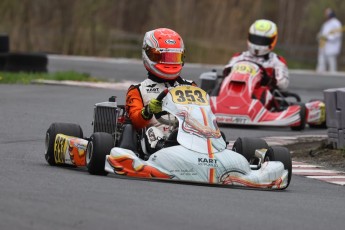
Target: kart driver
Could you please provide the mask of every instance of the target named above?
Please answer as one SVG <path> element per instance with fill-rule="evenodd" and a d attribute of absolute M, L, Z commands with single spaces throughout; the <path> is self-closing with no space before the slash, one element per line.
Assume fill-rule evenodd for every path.
<path fill-rule="evenodd" d="M 126 99 L 126 111 L 135 129 L 140 130 L 147 127 L 157 127 L 157 129 L 152 129 L 147 133 L 150 141 L 155 140 L 154 136 L 167 136 L 169 133 L 169 127 L 160 123 L 155 119 L 154 114 L 159 114 L 162 110 L 162 103 L 156 99 L 161 92 L 168 88 L 183 84 L 184 85 L 197 85 L 192 81 L 185 80 L 179 76 L 184 64 L 184 54 L 185 50 L 183 41 L 180 35 L 176 32 L 167 28 L 159 28 L 146 32 L 143 42 L 142 56 L 143 63 L 148 72 L 148 77 L 144 81 L 137 85 L 130 86 L 127 92 Z M 152 143 L 150 147 L 154 147 Z M 161 131 L 160 134 L 157 130 Z"/>
<path fill-rule="evenodd" d="M 245 60 L 257 63 L 258 64 L 265 69 L 267 74 L 264 74 L 261 84 L 262 85 L 268 86 L 270 90 L 277 89 L 283 91 L 287 89 L 289 84 L 289 76 L 288 71 L 287 64 L 286 60 L 282 57 L 277 55 L 276 53 L 272 52 L 276 45 L 278 36 L 277 27 L 275 23 L 269 20 L 261 19 L 255 21 L 250 27 L 247 41 L 248 51 L 243 51 L 245 52 L 235 54 L 229 62 L 225 67 L 223 71 L 223 77 L 226 77 L 230 72 L 233 65 L 238 62 Z"/>

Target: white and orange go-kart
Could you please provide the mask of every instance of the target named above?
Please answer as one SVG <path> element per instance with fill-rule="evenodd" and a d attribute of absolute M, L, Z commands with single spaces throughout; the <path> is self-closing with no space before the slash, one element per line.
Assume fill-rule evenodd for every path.
<path fill-rule="evenodd" d="M 264 140 L 256 138 L 239 138 L 235 141 L 232 150 L 228 149 L 225 139 L 217 125 L 215 116 L 211 110 L 208 94 L 200 88 L 193 86 L 179 86 L 161 92 L 157 99 L 162 101 L 162 110 L 175 119 L 165 119 L 161 114 L 157 116 L 157 120 L 170 127 L 171 134 L 166 137 L 158 138 L 155 127 L 148 128 L 145 133 L 149 135 L 140 135 L 140 131 L 134 133 L 130 124 L 124 124 L 119 112 L 121 108 L 114 103 L 108 102 L 96 104 L 94 123 L 94 132 L 90 138 L 83 138 L 80 126 L 75 124 L 53 123 L 48 130 L 46 136 L 46 151 L 45 156 L 48 163 L 52 165 L 71 164 L 82 167 L 86 166 L 90 174 L 103 175 L 111 173 L 119 176 L 156 179 L 218 185 L 268 189 L 284 189 L 288 187 L 291 179 L 292 169 L 291 157 L 288 149 L 283 147 L 269 147 Z M 155 149 L 149 155 L 147 148 L 155 141 Z"/>

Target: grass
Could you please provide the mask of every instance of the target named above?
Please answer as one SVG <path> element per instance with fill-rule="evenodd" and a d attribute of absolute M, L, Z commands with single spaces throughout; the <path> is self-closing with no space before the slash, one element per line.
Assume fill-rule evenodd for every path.
<path fill-rule="evenodd" d="M 80 81 L 88 81 L 95 82 L 99 81 L 99 80 L 85 73 L 80 73 L 72 71 L 68 71 L 66 72 L 44 73 L 33 73 L 21 72 L 17 73 L 11 72 L 0 72 L 0 84 L 30 84 L 32 80 L 44 79 L 45 80 L 54 80 L 61 81 L 65 80 Z"/>

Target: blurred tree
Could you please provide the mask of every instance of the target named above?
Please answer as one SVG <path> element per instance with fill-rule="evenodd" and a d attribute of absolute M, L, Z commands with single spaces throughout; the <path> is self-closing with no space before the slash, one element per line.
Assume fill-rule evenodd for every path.
<path fill-rule="evenodd" d="M 293 63 L 312 68 L 316 58 L 317 46 L 315 37 L 320 28 L 323 18 L 323 10 L 327 7 L 333 7 L 336 11 L 340 20 L 345 23 L 345 16 L 340 13 L 345 11 L 345 1 L 340 0 L 210 0 L 77 0 L 0 0 L 0 31 L 9 34 L 12 51 L 39 51 L 75 55 L 140 57 L 140 49 L 144 32 L 159 27 L 167 27 L 178 31 L 184 39 L 187 45 L 187 61 L 224 64 L 234 52 L 246 49 L 246 40 L 248 28 L 253 21 L 260 18 L 266 18 L 274 21 L 278 24 L 279 38 L 276 51 L 283 54 Z M 343 51 L 342 59 L 345 63 Z"/>

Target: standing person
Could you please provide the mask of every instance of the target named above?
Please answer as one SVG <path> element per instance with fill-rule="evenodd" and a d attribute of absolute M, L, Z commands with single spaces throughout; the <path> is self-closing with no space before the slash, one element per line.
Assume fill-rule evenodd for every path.
<path fill-rule="evenodd" d="M 330 72 L 337 72 L 337 58 L 340 53 L 341 49 L 342 41 L 342 25 L 340 21 L 336 17 L 335 12 L 330 8 L 325 9 L 325 20 L 317 37 L 319 42 L 318 57 L 317 72 L 323 72 L 327 71 L 327 65 Z"/>
<path fill-rule="evenodd" d="M 147 78 L 139 84 L 130 86 L 127 92 L 126 99 L 126 110 L 130 120 L 135 129 L 138 130 L 154 126 L 158 128 L 155 129 L 148 130 L 147 135 L 153 140 L 153 134 L 160 136 L 164 135 L 165 136 L 169 133 L 168 126 L 160 123 L 155 119 L 154 114 L 160 113 L 162 110 L 162 103 L 156 99 L 159 94 L 167 88 L 179 85 L 196 85 L 193 81 L 189 81 L 182 78 L 180 76 L 184 63 L 184 59 L 185 49 L 183 41 L 180 35 L 176 32 L 167 28 L 160 28 L 146 32 L 143 42 L 142 56 L 143 63 L 147 71 Z M 151 147 L 155 148 L 152 144 Z"/>

